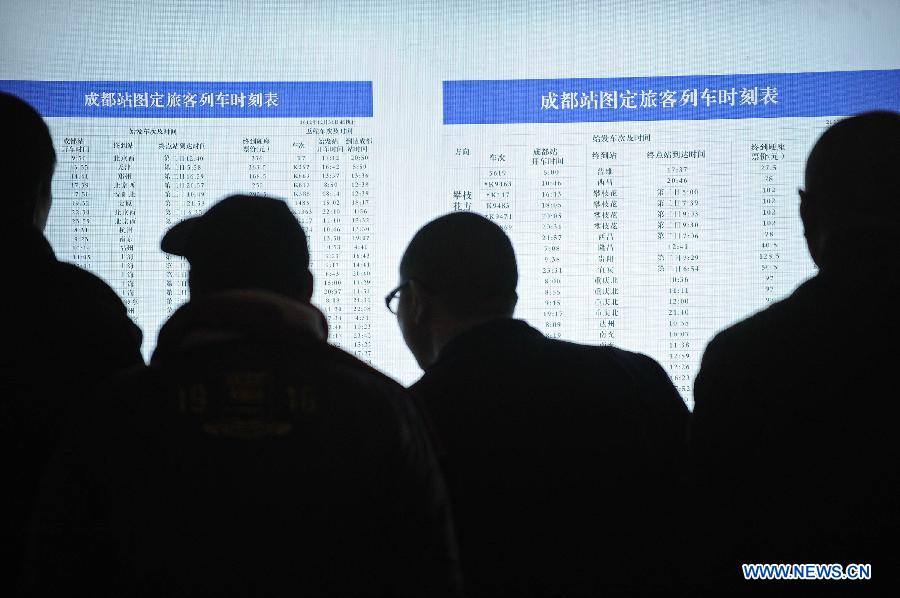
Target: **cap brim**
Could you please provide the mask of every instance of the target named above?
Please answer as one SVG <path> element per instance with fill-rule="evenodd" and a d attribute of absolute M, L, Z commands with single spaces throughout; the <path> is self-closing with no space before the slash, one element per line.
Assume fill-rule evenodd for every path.
<path fill-rule="evenodd" d="M 168 230 L 163 237 L 160 244 L 161 249 L 166 253 L 183 257 L 187 257 L 187 249 L 188 243 L 194 228 L 199 217 L 191 217 L 180 222 Z"/>

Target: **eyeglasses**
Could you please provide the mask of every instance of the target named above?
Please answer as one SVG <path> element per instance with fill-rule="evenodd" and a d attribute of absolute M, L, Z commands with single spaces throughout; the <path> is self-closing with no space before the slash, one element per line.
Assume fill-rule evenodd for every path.
<path fill-rule="evenodd" d="M 388 293 L 385 297 L 385 304 L 387 308 L 391 313 L 396 315 L 398 309 L 400 292 L 411 282 L 411 278 L 398 286 Z"/>

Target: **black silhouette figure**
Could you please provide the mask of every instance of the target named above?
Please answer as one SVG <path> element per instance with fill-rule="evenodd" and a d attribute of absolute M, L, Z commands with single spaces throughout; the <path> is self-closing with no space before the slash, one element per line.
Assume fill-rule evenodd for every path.
<path fill-rule="evenodd" d="M 676 587 L 666 562 L 672 559 L 678 499 L 678 472 L 685 450 L 688 410 L 662 368 L 649 357 L 609 347 L 592 347 L 549 339 L 525 322 L 511 318 L 517 301 L 517 263 L 509 237 L 494 223 L 473 213 L 452 213 L 432 221 L 415 234 L 401 261 L 400 284 L 385 300 L 396 315 L 405 340 L 425 374 L 412 388 L 426 407 L 445 450 L 445 470 L 454 506 L 467 591 L 472 596 L 596 596 Z"/>
<path fill-rule="evenodd" d="M 712 520 L 711 552 L 719 569 L 715 581 L 730 591 L 759 589 L 759 582 L 744 582 L 740 563 L 871 563 L 872 582 L 824 582 L 805 587 L 844 594 L 855 589 L 896 586 L 900 511 L 900 443 L 896 431 L 900 383 L 893 371 L 900 362 L 900 311 L 900 114 L 876 111 L 840 121 L 825 132 L 813 147 L 806 164 L 805 189 L 800 191 L 800 211 L 808 248 L 820 271 L 784 299 L 717 335 L 708 345 L 696 383 L 690 444 Z"/>
<path fill-rule="evenodd" d="M 92 386 L 119 369 L 143 363 L 140 351 L 141 333 L 128 317 L 123 303 L 109 287 L 97 277 L 73 265 L 58 261 L 43 233 L 51 206 L 51 183 L 57 159 L 47 125 L 31 106 L 14 96 L 0 92 L 0 121 L 5 139 L 0 146 L 0 176 L 5 187 L 6 205 L 0 233 L 6 276 L 3 295 L 3 348 L 0 378 L 3 382 L 0 420 L 6 509 L 2 518 L 1 593 L 11 593 L 20 580 L 25 549 L 26 527 L 32 509 L 38 481 L 68 417 L 84 408 L 84 395 Z"/>
<path fill-rule="evenodd" d="M 191 299 L 163 327 L 149 368 L 111 383 L 97 399 L 101 407 L 91 412 L 67 444 L 44 489 L 35 559 L 46 566 L 36 576 L 36 585 L 43 594 L 61 588 L 88 587 L 92 595 L 199 596 L 458 596 L 461 583 L 446 491 L 422 424 L 402 387 L 326 341 L 325 317 L 309 303 L 313 288 L 305 234 L 284 201 L 261 197 L 232 196 L 172 228 L 162 240 L 163 250 L 189 259 Z"/>

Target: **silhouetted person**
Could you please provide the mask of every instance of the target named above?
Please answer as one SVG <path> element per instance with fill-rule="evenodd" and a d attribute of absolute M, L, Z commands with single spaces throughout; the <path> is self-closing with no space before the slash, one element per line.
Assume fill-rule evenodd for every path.
<path fill-rule="evenodd" d="M 688 411 L 661 366 L 648 357 L 610 347 L 593 347 L 549 339 L 523 321 L 513 319 L 518 275 L 512 244 L 500 227 L 473 213 L 452 213 L 432 221 L 416 233 L 401 260 L 399 285 L 386 300 L 396 314 L 405 341 L 425 373 L 412 389 L 427 408 L 446 453 L 444 466 L 454 507 L 467 592 L 473 596 L 595 596 L 675 584 L 664 576 L 660 554 L 670 560 L 677 489 L 677 469 L 683 455 Z"/>
<path fill-rule="evenodd" d="M 305 233 L 284 202 L 264 197 L 232 196 L 172 228 L 162 240 L 162 250 L 188 258 L 191 299 L 164 324 L 149 368 L 111 383 L 98 399 L 103 407 L 89 413 L 48 476 L 39 524 L 36 585 L 40 593 L 86 587 L 92 595 L 203 596 L 457 596 L 460 580 L 448 498 L 430 444 L 403 388 L 350 355 L 328 344 L 325 317 L 309 303 L 313 288 Z"/>
<path fill-rule="evenodd" d="M 140 352 L 141 333 L 128 318 L 124 304 L 110 288 L 97 277 L 73 265 L 58 261 L 43 234 L 51 205 L 51 181 L 57 160 L 49 131 L 39 114 L 21 99 L 0 92 L 0 124 L 4 138 L 0 148 L 0 179 L 3 185 L 4 213 L 0 221 L 0 247 L 4 256 L 3 335 L 0 411 L 0 430 L 4 495 L 7 506 L 2 518 L 0 563 L 0 593 L 9 594 L 20 578 L 27 523 L 33 506 L 37 483 L 67 418 L 83 408 L 83 395 L 92 385 L 121 368 L 142 363 Z"/>
<path fill-rule="evenodd" d="M 760 582 L 744 582 L 739 563 L 872 563 L 872 582 L 831 582 L 815 585 L 816 592 L 828 588 L 840 593 L 879 584 L 896 586 L 900 511 L 900 440 L 897 435 L 900 389 L 896 369 L 900 361 L 900 185 L 900 114 L 868 113 L 838 122 L 822 135 L 809 154 L 799 208 L 808 248 L 820 271 L 784 299 L 717 335 L 708 345 L 695 386 L 695 400 L 690 445 L 703 480 L 712 526 L 718 533 L 712 549 L 720 567 L 718 583 L 757 590 Z"/>

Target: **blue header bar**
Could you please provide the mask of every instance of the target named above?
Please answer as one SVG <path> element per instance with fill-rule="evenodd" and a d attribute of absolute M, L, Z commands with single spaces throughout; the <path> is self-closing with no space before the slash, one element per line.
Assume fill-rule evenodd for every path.
<path fill-rule="evenodd" d="M 900 111 L 900 70 L 857 71 L 613 78 L 595 79 L 461 80 L 443 82 L 444 124 L 484 124 L 596 122 L 842 116 L 878 109 Z"/>
<path fill-rule="evenodd" d="M 54 81 L 0 80 L 0 90 L 16 95 L 29 102 L 43 117 L 162 118 L 293 118 L 316 117 L 369 117 L 373 116 L 372 85 L 370 81 L 276 82 L 86 81 Z"/>

